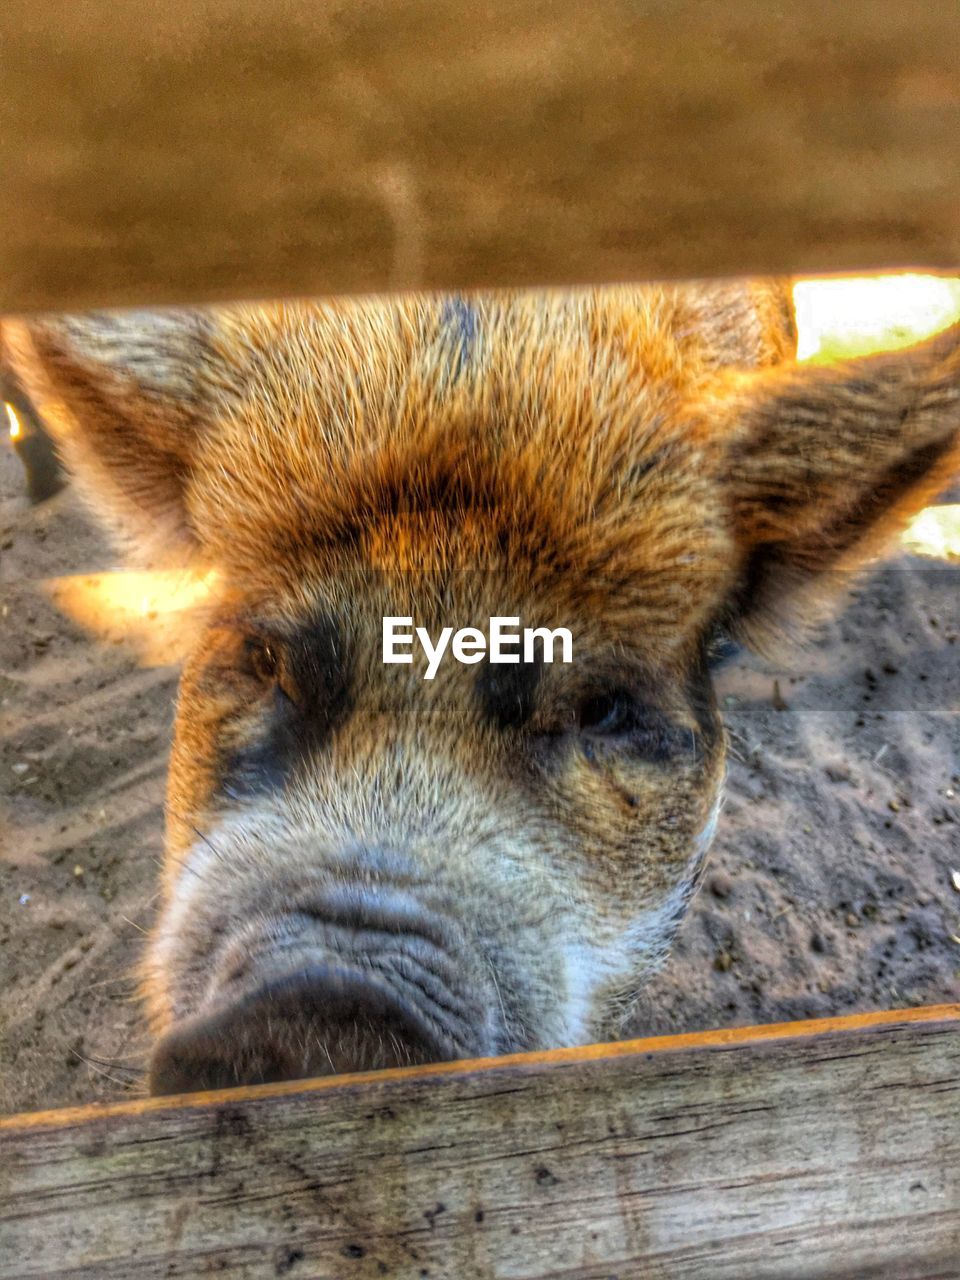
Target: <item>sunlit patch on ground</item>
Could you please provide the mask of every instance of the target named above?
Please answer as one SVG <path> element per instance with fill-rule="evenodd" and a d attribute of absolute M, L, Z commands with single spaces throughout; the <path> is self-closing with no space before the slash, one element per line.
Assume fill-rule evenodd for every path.
<path fill-rule="evenodd" d="M 798 330 L 798 358 L 823 362 L 907 347 L 960 320 L 960 279 L 909 273 L 896 275 L 800 280 L 793 286 Z"/>
<path fill-rule="evenodd" d="M 5 408 L 7 417 L 9 436 L 12 442 L 20 439 L 22 435 L 22 425 L 14 407 L 11 403 L 5 401 Z"/>
<path fill-rule="evenodd" d="M 179 661 L 188 645 L 192 622 L 203 607 L 211 602 L 216 576 L 212 572 L 202 575 L 186 570 L 124 571 L 62 577 L 47 580 L 43 586 L 59 609 L 84 628 L 113 643 L 127 642 L 134 646 L 145 666 L 168 665 Z"/>
<path fill-rule="evenodd" d="M 915 518 L 902 536 L 903 547 L 914 554 L 960 562 L 960 503 L 927 507 Z"/>

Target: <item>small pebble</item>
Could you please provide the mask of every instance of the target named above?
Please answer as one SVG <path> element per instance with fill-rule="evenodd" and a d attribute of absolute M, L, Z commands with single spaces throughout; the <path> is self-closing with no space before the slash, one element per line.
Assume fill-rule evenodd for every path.
<path fill-rule="evenodd" d="M 888 807 L 891 811 L 896 813 L 900 811 L 900 804 L 895 800 L 890 800 L 888 803 Z"/>
<path fill-rule="evenodd" d="M 73 869 L 73 875 L 76 877 L 83 877 L 85 873 L 85 869 L 81 864 L 76 864 Z"/>
<path fill-rule="evenodd" d="M 28 772 L 30 767 L 29 763 L 20 763 L 18 762 L 11 767 L 12 772 L 18 777 L 22 776 Z"/>
<path fill-rule="evenodd" d="M 860 921 L 856 914 L 852 912 L 848 912 L 845 918 L 845 922 L 849 928 L 859 928 Z"/>
<path fill-rule="evenodd" d="M 954 889 L 958 892 L 960 892 L 960 870 L 952 869 L 951 874 L 951 882 Z"/>
<path fill-rule="evenodd" d="M 709 889 L 714 896 L 721 899 L 726 899 L 732 891 L 733 887 L 733 883 L 731 877 L 723 871 L 717 871 L 711 877 L 709 881 Z"/>

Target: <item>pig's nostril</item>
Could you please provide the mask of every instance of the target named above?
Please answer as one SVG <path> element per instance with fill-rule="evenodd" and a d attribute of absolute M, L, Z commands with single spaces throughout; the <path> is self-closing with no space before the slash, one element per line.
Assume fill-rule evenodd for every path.
<path fill-rule="evenodd" d="M 430 1025 L 429 1019 L 371 973 L 316 964 L 268 982 L 246 996 L 212 1012 L 197 1015 L 177 1025 L 162 1038 L 153 1053 L 150 1070 L 150 1093 L 167 1094 L 280 1081 L 334 1073 L 370 1070 L 446 1059 L 457 1055 L 445 1038 Z"/>

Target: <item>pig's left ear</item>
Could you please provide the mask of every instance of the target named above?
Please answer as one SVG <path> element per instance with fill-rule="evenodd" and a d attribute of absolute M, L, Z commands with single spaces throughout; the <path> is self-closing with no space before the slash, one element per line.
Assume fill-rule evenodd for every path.
<path fill-rule="evenodd" d="M 956 326 L 911 349 L 853 360 L 834 366 L 795 365 L 734 377 L 712 407 L 720 429 L 722 483 L 726 489 L 740 568 L 739 586 L 730 605 L 728 622 L 745 640 L 761 646 L 817 613 L 819 606 L 841 595 L 852 574 L 886 549 L 891 539 L 960 473 L 960 326 Z"/>
<path fill-rule="evenodd" d="M 185 489 L 215 378 L 217 362 L 213 354 L 214 313 L 174 310 L 107 313 L 3 322 L 3 352 L 55 440 L 66 464 L 97 514 L 141 561 L 155 563 L 188 558 L 195 545 L 185 507 Z"/>

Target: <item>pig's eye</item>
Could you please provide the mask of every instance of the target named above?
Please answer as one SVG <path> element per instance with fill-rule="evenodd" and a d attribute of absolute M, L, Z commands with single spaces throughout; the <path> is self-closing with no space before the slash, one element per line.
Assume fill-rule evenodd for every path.
<path fill-rule="evenodd" d="M 593 758 L 594 751 L 602 744 L 617 752 L 626 752 L 635 759 L 656 763 L 669 760 L 690 747 L 691 730 L 673 723 L 654 705 L 638 700 L 625 691 L 614 691 L 586 699 L 579 708 L 579 726 L 583 749 L 588 758 Z"/>
<path fill-rule="evenodd" d="M 627 732 L 635 722 L 635 707 L 632 701 L 626 694 L 616 692 L 590 698 L 581 705 L 579 713 L 579 726 L 581 730 L 591 734 L 609 736 Z"/>
<path fill-rule="evenodd" d="M 277 640 L 257 637 L 247 641 L 248 660 L 252 674 L 263 686 L 268 687 L 291 703 L 299 704 L 298 685 L 289 650 L 287 646 Z"/>
<path fill-rule="evenodd" d="M 252 673 L 262 684 L 270 684 L 277 681 L 280 671 L 280 658 L 275 642 L 258 639 L 250 639 L 247 643 L 247 653 Z"/>

